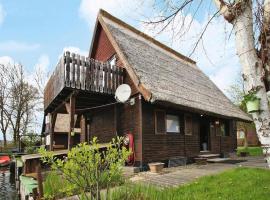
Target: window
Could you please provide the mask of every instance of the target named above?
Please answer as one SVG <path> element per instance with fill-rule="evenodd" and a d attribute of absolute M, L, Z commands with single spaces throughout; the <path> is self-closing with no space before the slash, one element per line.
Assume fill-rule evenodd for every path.
<path fill-rule="evenodd" d="M 180 132 L 179 117 L 180 116 L 174 115 L 168 115 L 170 114 L 166 115 L 166 132 L 169 133 L 178 133 Z"/>
<path fill-rule="evenodd" d="M 193 129 L 193 124 L 192 115 L 185 115 L 185 135 L 192 135 Z"/>
<path fill-rule="evenodd" d="M 180 119 L 178 115 L 168 114 L 163 110 L 156 110 L 155 113 L 155 133 L 158 134 L 175 133 L 180 133 Z"/>
<path fill-rule="evenodd" d="M 158 134 L 165 134 L 166 129 L 165 122 L 165 118 L 166 116 L 165 111 L 161 110 L 156 110 L 155 113 L 155 133 Z"/>
<path fill-rule="evenodd" d="M 111 66 L 115 66 L 116 64 L 116 57 L 114 54 L 108 61 Z"/>

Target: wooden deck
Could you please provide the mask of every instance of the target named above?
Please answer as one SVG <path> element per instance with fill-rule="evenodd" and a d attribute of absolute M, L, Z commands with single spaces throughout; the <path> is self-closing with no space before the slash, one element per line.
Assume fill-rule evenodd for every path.
<path fill-rule="evenodd" d="M 48 110 L 50 106 L 54 107 L 57 106 L 57 102 L 55 102 L 58 96 L 64 97 L 69 94 L 63 92 L 63 90 L 68 89 L 70 91 L 77 90 L 86 92 L 91 93 L 100 94 L 113 95 L 118 85 L 123 84 L 123 69 L 119 67 L 112 66 L 108 63 L 103 63 L 93 59 L 87 58 L 83 56 L 69 52 L 65 52 L 59 61 L 46 86 L 44 93 L 44 111 Z"/>

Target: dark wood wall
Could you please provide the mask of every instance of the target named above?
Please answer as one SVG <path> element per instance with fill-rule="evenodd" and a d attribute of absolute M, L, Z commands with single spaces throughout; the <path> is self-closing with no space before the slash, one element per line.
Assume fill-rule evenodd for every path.
<path fill-rule="evenodd" d="M 173 157 L 179 156 L 192 157 L 197 157 L 200 153 L 200 115 L 195 113 L 189 113 L 185 111 L 179 111 L 172 109 L 162 107 L 145 102 L 143 102 L 142 107 L 143 112 L 142 119 L 142 143 L 143 141 L 142 151 L 143 163 L 167 160 Z M 185 129 L 184 118 L 180 119 L 180 133 L 155 134 L 155 109 L 161 109 L 165 110 L 168 114 L 176 114 L 181 117 L 188 113 L 188 114 L 192 116 L 192 135 L 185 135 Z M 217 136 L 215 131 L 211 130 L 210 126 L 210 153 L 232 152 L 236 147 L 236 137 L 234 127 L 231 127 L 229 136 Z"/>
<path fill-rule="evenodd" d="M 169 158 L 179 156 L 187 156 L 192 157 L 198 155 L 200 150 L 199 139 L 199 128 L 198 119 L 194 116 L 192 116 L 193 120 L 193 135 L 184 135 L 184 112 L 160 107 L 151 104 L 143 101 L 142 108 L 143 112 L 142 127 L 143 135 L 142 133 L 143 145 L 143 162 L 146 163 L 154 161 L 168 160 Z M 155 134 L 155 109 L 163 109 L 167 110 L 171 114 L 175 114 L 179 115 L 182 119 L 180 121 L 180 133 Z"/>

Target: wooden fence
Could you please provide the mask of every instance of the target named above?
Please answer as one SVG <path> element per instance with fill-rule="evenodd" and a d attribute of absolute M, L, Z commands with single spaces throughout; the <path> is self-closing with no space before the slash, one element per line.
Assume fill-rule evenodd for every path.
<path fill-rule="evenodd" d="M 87 57 L 81 56 L 77 54 L 71 53 L 67 51 L 60 60 L 57 65 L 46 86 L 45 91 L 44 100 L 44 104 L 45 110 L 49 105 L 64 88 L 72 88 L 87 91 L 100 93 L 113 94 L 118 86 L 123 83 L 123 69 L 119 67 L 115 66 L 111 66 L 108 62 L 104 63 Z"/>

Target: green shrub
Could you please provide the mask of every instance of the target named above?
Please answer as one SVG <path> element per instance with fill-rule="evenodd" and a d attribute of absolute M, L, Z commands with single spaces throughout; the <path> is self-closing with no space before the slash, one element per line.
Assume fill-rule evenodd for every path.
<path fill-rule="evenodd" d="M 76 187 L 71 185 L 71 184 L 55 171 L 51 171 L 47 176 L 44 182 L 43 181 L 44 197 L 46 199 L 53 199 L 65 197 L 67 194 L 68 196 L 72 195 Z"/>
<path fill-rule="evenodd" d="M 54 158 L 53 152 L 48 152 L 43 148 L 38 151 L 45 157 L 42 158 L 43 162 L 51 165 L 52 169 L 62 174 L 63 178 L 69 183 L 71 188 L 76 184 L 76 194 L 80 194 L 80 199 L 101 199 L 101 190 L 104 189 L 106 190 L 105 194 L 108 194 L 110 188 L 122 182 L 122 168 L 126 160 L 130 153 L 126 148 L 122 147 L 122 142 L 123 138 L 118 137 L 112 140 L 107 147 L 106 150 L 101 151 L 96 137 L 92 140 L 90 145 L 85 144 L 87 143 L 80 144 L 76 147 L 72 148 L 68 153 L 66 160 Z M 56 190 L 59 192 L 59 189 Z M 107 195 L 104 196 L 107 198 Z"/>

